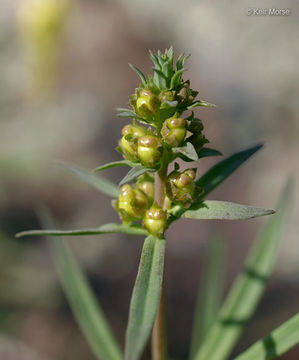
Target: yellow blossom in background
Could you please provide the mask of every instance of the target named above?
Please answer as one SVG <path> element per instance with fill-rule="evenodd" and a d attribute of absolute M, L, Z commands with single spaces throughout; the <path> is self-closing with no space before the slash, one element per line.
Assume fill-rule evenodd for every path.
<path fill-rule="evenodd" d="M 18 17 L 18 24 L 21 37 L 26 53 L 26 57 L 28 58 L 30 78 L 29 82 L 32 94 L 34 96 L 51 92 L 55 86 L 57 75 L 57 65 L 63 33 L 70 8 L 70 0 L 23 0 L 20 5 Z"/>

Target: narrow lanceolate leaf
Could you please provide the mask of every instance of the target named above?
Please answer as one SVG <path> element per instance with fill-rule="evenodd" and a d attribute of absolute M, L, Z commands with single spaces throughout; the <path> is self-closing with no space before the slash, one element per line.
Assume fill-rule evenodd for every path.
<path fill-rule="evenodd" d="M 212 191 L 219 185 L 256 152 L 264 145 L 260 144 L 246 150 L 236 153 L 229 157 L 221 161 L 214 166 L 206 173 L 195 182 L 203 190 L 195 201 L 194 205 L 199 203 Z M 173 216 L 169 221 L 172 222 L 180 218 L 186 210 L 184 207 L 176 206 L 174 212 L 172 212 Z"/>
<path fill-rule="evenodd" d="M 185 158 L 186 157 L 192 161 L 197 161 L 199 158 L 197 153 L 193 145 L 189 142 L 187 142 L 187 144 L 181 147 L 177 147 L 172 149 L 174 153 L 182 154 Z"/>
<path fill-rule="evenodd" d="M 238 152 L 227 158 L 218 163 L 214 166 L 206 173 L 200 178 L 195 183 L 200 186 L 203 190 L 199 198 L 202 199 L 215 188 L 220 184 L 230 175 L 241 165 L 246 161 L 256 152 L 264 145 L 260 144 L 246 150 Z"/>
<path fill-rule="evenodd" d="M 216 105 L 202 100 L 200 100 L 195 102 L 186 108 L 189 110 L 190 110 L 196 107 L 202 106 L 205 107 L 216 107 Z"/>
<path fill-rule="evenodd" d="M 101 166 L 99 166 L 94 169 L 93 168 L 93 172 L 98 172 L 107 169 L 116 167 L 125 166 L 134 167 L 135 165 L 134 163 L 128 160 L 120 160 L 122 161 L 117 161 L 108 163 Z"/>
<path fill-rule="evenodd" d="M 215 149 L 209 148 L 203 148 L 197 152 L 198 158 L 201 158 L 213 156 L 219 156 L 223 154 L 219 151 Z"/>
<path fill-rule="evenodd" d="M 131 118 L 138 119 L 140 121 L 144 120 L 143 119 L 143 118 L 136 114 L 132 109 L 122 108 L 118 108 L 116 109 L 117 113 L 117 117 L 124 118 Z"/>
<path fill-rule="evenodd" d="M 192 206 L 191 208 L 184 212 L 182 216 L 184 218 L 199 219 L 203 219 L 234 220 L 245 220 L 262 216 L 274 214 L 274 210 L 268 210 L 251 206 L 244 205 L 223 201 L 207 200 L 203 202 Z"/>
<path fill-rule="evenodd" d="M 16 235 L 17 238 L 28 236 L 74 236 L 95 235 L 102 234 L 121 233 L 131 235 L 148 235 L 148 233 L 145 229 L 140 226 L 136 225 L 132 225 L 118 224 L 111 223 L 95 228 L 84 229 L 68 230 L 36 230 L 24 231 L 17 234 Z"/>
<path fill-rule="evenodd" d="M 108 180 L 94 174 L 90 172 L 68 163 L 62 162 L 56 162 L 60 165 L 70 171 L 84 181 L 91 185 L 99 191 L 111 197 L 116 198 L 117 198 L 119 194 L 119 190 L 118 187 Z"/>
<path fill-rule="evenodd" d="M 265 290 L 267 281 L 272 273 L 277 258 L 282 231 L 286 222 L 289 204 L 291 196 L 291 188 L 289 183 L 281 198 L 277 213 L 271 219 L 258 237 L 246 261 L 244 270 L 237 278 L 232 287 L 218 316 L 217 321 L 213 326 L 199 350 L 194 357 L 195 360 L 222 360 L 227 359 L 240 336 L 244 327 L 253 314 L 261 297 Z"/>
<path fill-rule="evenodd" d="M 121 186 L 132 181 L 139 176 L 147 172 L 153 172 L 156 170 L 152 168 L 148 168 L 141 165 L 136 165 L 131 169 L 121 181 L 119 185 L 120 186 Z"/>
<path fill-rule="evenodd" d="M 146 78 L 142 71 L 140 70 L 135 66 L 129 63 L 130 68 L 138 74 L 144 86 L 145 85 L 146 87 L 147 83 Z"/>
<path fill-rule="evenodd" d="M 71 252 L 66 241 L 62 239 L 52 238 L 51 243 L 57 270 L 64 291 L 76 320 L 87 341 L 91 347 L 95 356 L 99 360 L 121 360 L 122 356 L 121 351 L 116 341 L 109 325 L 92 290 L 84 273 L 81 269 L 77 261 Z M 56 227 L 48 213 L 42 215 L 43 226 Z"/>
<path fill-rule="evenodd" d="M 208 241 L 207 258 L 202 278 L 203 283 L 199 291 L 195 312 L 193 326 L 190 359 L 192 359 L 198 350 L 202 342 L 216 319 L 220 304 L 224 282 L 225 271 L 226 249 L 224 240 L 220 234 L 217 234 Z"/>
<path fill-rule="evenodd" d="M 270 333 L 268 336 L 263 339 L 258 341 L 246 350 L 241 354 L 234 359 L 236 360 L 270 360 L 278 358 L 292 348 L 299 344 L 299 314 L 297 314 Z"/>
<path fill-rule="evenodd" d="M 158 309 L 161 292 L 164 264 L 165 245 L 166 245 L 165 239 L 158 239 L 152 236 L 146 238 L 143 248 L 137 276 L 131 300 L 128 324 L 127 326 L 125 348 L 125 360 L 135 360 L 139 359 L 150 336 L 156 314 Z"/>
<path fill-rule="evenodd" d="M 176 89 L 180 83 L 181 81 L 181 77 L 184 71 L 184 69 L 182 69 L 176 72 L 175 73 L 172 77 L 171 80 L 170 89 Z"/>
<path fill-rule="evenodd" d="M 194 160 L 184 155 L 180 152 L 177 153 L 180 158 L 187 162 L 191 162 L 196 161 L 201 158 L 215 156 L 219 156 L 223 154 L 219 151 L 211 148 L 202 148 L 201 150 L 197 151 L 197 158 L 194 156 L 193 158 L 197 160 Z M 178 147 L 177 149 L 179 149 Z"/>

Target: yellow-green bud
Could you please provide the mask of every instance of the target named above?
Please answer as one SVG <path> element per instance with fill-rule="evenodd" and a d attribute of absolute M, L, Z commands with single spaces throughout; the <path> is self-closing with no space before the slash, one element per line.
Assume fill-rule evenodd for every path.
<path fill-rule="evenodd" d="M 170 145 L 177 147 L 177 146 L 181 145 L 185 138 L 186 134 L 186 120 L 182 118 L 179 118 L 174 116 L 164 121 L 163 126 L 162 124 L 161 134 L 164 141 Z"/>
<path fill-rule="evenodd" d="M 136 190 L 132 188 L 129 184 L 125 184 L 120 188 L 120 193 L 116 207 L 118 211 L 119 211 L 124 222 L 130 222 L 136 220 L 141 219 L 147 207 L 148 202 L 146 197 L 140 190 Z"/>
<path fill-rule="evenodd" d="M 158 237 L 162 236 L 167 226 L 167 215 L 165 211 L 155 203 L 154 203 L 152 207 L 148 210 L 146 211 L 145 216 L 143 222 L 144 227 L 153 235 Z"/>
<path fill-rule="evenodd" d="M 153 176 L 152 176 L 147 173 L 145 173 L 137 178 L 136 187 L 136 188 L 140 190 L 147 196 L 149 205 L 150 207 L 153 202 L 154 198 L 154 181 Z"/>
<path fill-rule="evenodd" d="M 130 160 L 137 160 L 137 144 L 138 138 L 145 135 L 146 134 L 146 130 L 140 126 L 128 124 L 122 129 L 122 133 L 123 137 L 121 139 L 119 143 L 119 145 L 124 156 Z"/>
<path fill-rule="evenodd" d="M 136 113 L 142 117 L 147 117 L 145 116 L 153 115 L 157 110 L 159 105 L 159 101 L 157 96 L 152 92 L 149 90 L 141 90 L 138 95 L 137 98 L 135 108 Z"/>
<path fill-rule="evenodd" d="M 179 203 L 185 206 L 189 206 L 192 201 L 196 191 L 196 186 L 194 181 L 195 177 L 195 171 L 192 169 L 188 169 L 181 173 L 177 172 L 171 175 L 168 180 L 167 187 L 167 193 L 170 198 L 175 202 Z"/>
<path fill-rule="evenodd" d="M 168 90 L 164 90 L 160 93 L 159 98 L 161 102 L 161 103 L 165 101 L 174 101 L 175 99 L 175 92 Z"/>
<path fill-rule="evenodd" d="M 139 138 L 138 141 L 138 150 L 137 148 L 138 157 L 142 164 L 149 167 L 153 167 L 160 160 L 162 152 L 162 148 L 159 140 L 157 136 L 151 135 L 147 135 L 149 136 L 144 136 Z"/>
<path fill-rule="evenodd" d="M 190 90 L 190 86 L 189 82 L 185 82 L 184 86 L 181 89 L 177 94 L 177 98 L 178 98 L 180 103 L 186 105 L 188 105 L 192 103 L 195 98 L 198 94 L 198 92 L 191 89 Z"/>

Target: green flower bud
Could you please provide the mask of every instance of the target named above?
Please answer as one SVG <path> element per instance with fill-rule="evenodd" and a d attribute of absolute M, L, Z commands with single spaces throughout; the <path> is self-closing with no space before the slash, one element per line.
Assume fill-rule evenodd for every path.
<path fill-rule="evenodd" d="M 141 219 L 144 214 L 148 204 L 147 198 L 142 191 L 133 189 L 129 184 L 126 184 L 121 187 L 119 197 L 116 205 L 116 209 L 120 212 L 121 217 L 124 222 L 130 222 Z"/>
<path fill-rule="evenodd" d="M 201 120 L 197 118 L 193 118 L 188 127 L 188 130 L 193 133 L 196 134 L 197 134 L 201 133 L 203 129 L 204 129 L 203 124 Z"/>
<path fill-rule="evenodd" d="M 123 136 L 119 142 L 120 151 L 123 153 L 124 157 L 130 160 L 137 160 L 137 146 L 138 138 L 145 135 L 146 134 L 146 130 L 140 126 L 128 124 L 122 130 L 122 134 Z"/>
<path fill-rule="evenodd" d="M 149 206 L 151 206 L 154 200 L 154 180 L 153 176 L 147 173 L 145 173 L 137 178 L 136 184 L 136 188 L 143 192 L 147 197 Z"/>
<path fill-rule="evenodd" d="M 204 135 L 205 134 L 200 133 L 198 134 L 193 134 L 190 138 L 189 136 L 188 141 L 192 143 L 192 144 L 196 150 L 197 151 L 199 151 L 206 143 L 210 143 L 209 142 Z"/>
<path fill-rule="evenodd" d="M 185 119 L 174 116 L 164 121 L 163 126 L 162 124 L 161 134 L 164 141 L 170 145 L 177 147 L 177 146 L 181 145 L 185 138 L 186 134 L 186 121 Z"/>
<path fill-rule="evenodd" d="M 188 169 L 181 173 L 175 172 L 170 175 L 168 180 L 167 187 L 167 195 L 176 203 L 182 204 L 186 207 L 190 206 L 191 203 L 198 191 L 194 181 L 195 177 L 195 169 Z"/>
<path fill-rule="evenodd" d="M 157 164 L 161 157 L 162 152 L 162 148 L 159 140 L 157 136 L 151 135 L 147 135 L 149 136 L 144 136 L 139 138 L 138 141 L 138 147 L 137 149 L 138 157 L 142 164 L 149 167 L 152 167 Z"/>
<path fill-rule="evenodd" d="M 167 226 L 167 216 L 166 212 L 155 203 L 154 203 L 152 207 L 148 210 L 146 211 L 145 216 L 143 222 L 144 227 L 153 235 L 158 237 L 162 236 Z"/>
<path fill-rule="evenodd" d="M 159 104 L 159 100 L 157 96 L 152 92 L 149 90 L 145 90 L 145 89 L 140 91 L 137 97 L 135 108 L 136 113 L 142 117 L 146 117 L 150 115 L 153 115 L 157 111 Z"/>

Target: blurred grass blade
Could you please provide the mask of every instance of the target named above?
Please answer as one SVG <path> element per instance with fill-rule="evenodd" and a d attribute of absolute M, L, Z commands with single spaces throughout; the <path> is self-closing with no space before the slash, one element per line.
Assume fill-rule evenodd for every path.
<path fill-rule="evenodd" d="M 208 242 L 206 262 L 202 277 L 203 283 L 199 291 L 195 312 L 190 353 L 190 359 L 192 359 L 198 350 L 205 336 L 208 332 L 216 319 L 220 305 L 222 293 L 224 285 L 226 254 L 226 249 L 223 237 L 219 234 L 212 237 Z"/>
<path fill-rule="evenodd" d="M 156 171 L 156 170 L 152 168 L 148 168 L 141 165 L 136 165 L 131 169 L 121 181 L 119 185 L 120 186 L 121 186 L 132 181 L 137 177 L 147 172 L 152 172 Z"/>
<path fill-rule="evenodd" d="M 234 283 L 220 311 L 217 321 L 213 326 L 199 350 L 194 357 L 195 360 L 222 360 L 227 359 L 240 336 L 243 329 L 247 322 L 251 318 L 264 291 L 268 280 L 273 270 L 277 258 L 280 241 L 287 218 L 289 204 L 291 197 L 291 185 L 289 182 L 282 195 L 278 208 L 277 214 L 272 217 L 258 237 L 246 261 L 244 270 L 238 277 Z"/>
<path fill-rule="evenodd" d="M 84 181 L 88 183 L 98 190 L 99 191 L 111 197 L 116 198 L 117 198 L 119 194 L 119 190 L 118 187 L 108 180 L 94 174 L 90 172 L 68 163 L 59 161 L 60 162 L 55 162 L 59 165 L 70 171 Z"/>
<path fill-rule="evenodd" d="M 201 219 L 205 220 L 207 219 L 230 220 L 245 220 L 267 215 L 271 215 L 275 212 L 272 210 L 268 210 L 251 206 L 244 205 L 223 201 L 207 200 L 203 202 L 192 206 L 190 210 L 186 210 L 182 215 L 183 218 L 197 219 Z"/>
<path fill-rule="evenodd" d="M 202 199 L 222 182 L 241 165 L 264 145 L 260 144 L 250 148 L 234 154 L 231 156 L 223 160 L 214 166 L 206 173 L 200 178 L 195 182 L 204 190 L 200 195 L 200 199 Z"/>
<path fill-rule="evenodd" d="M 145 240 L 140 261 L 138 272 L 131 300 L 128 325 L 127 326 L 125 348 L 125 360 L 135 360 L 139 359 L 150 336 L 159 304 L 163 276 L 165 248 L 166 244 L 165 239 L 158 239 L 152 236 L 148 236 Z"/>
<path fill-rule="evenodd" d="M 98 172 L 106 169 L 123 166 L 127 166 L 134 167 L 135 165 L 134 163 L 128 160 L 120 160 L 122 161 L 117 161 L 108 163 L 101 166 L 99 166 L 94 169 L 93 168 L 93 172 Z"/>
<path fill-rule="evenodd" d="M 70 250 L 66 241 L 62 239 L 53 238 L 51 241 L 57 271 L 64 291 L 77 322 L 92 349 L 94 354 L 98 360 L 121 360 L 122 356 L 121 352 L 103 312 L 100 307 L 84 273 Z M 49 227 L 55 226 L 52 217 L 46 212 L 42 210 L 41 219 L 44 227 Z"/>
<path fill-rule="evenodd" d="M 234 359 L 236 360 L 269 360 L 277 358 L 285 353 L 292 348 L 299 344 L 299 314 L 297 314 L 274 330 L 268 336 L 263 339 L 258 341 L 246 350 L 241 354 Z"/>
<path fill-rule="evenodd" d="M 148 233 L 143 227 L 136 225 L 130 225 L 110 223 L 104 225 L 97 228 L 84 229 L 68 230 L 34 230 L 24 231 L 17 234 L 16 235 L 17 238 L 28 236 L 76 236 L 93 235 L 104 234 L 117 233 L 121 233 L 131 235 L 148 235 Z"/>

